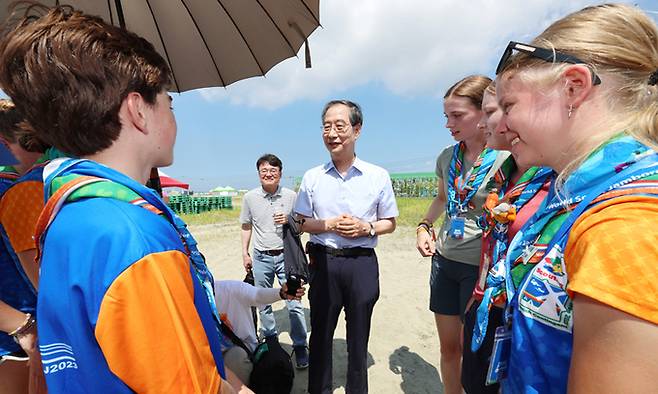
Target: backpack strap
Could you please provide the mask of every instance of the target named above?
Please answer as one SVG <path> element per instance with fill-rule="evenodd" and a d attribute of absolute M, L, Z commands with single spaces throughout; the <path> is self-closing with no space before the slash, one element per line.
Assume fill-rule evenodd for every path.
<path fill-rule="evenodd" d="M 228 337 L 235 345 L 241 347 L 248 355 L 249 359 L 253 361 L 253 353 L 244 343 L 232 330 L 226 322 L 222 320 L 222 324 L 220 326 L 222 333 Z"/>
<path fill-rule="evenodd" d="M 39 265 L 42 252 L 43 240 L 42 238 L 48 228 L 67 200 L 79 198 L 90 198 L 97 197 L 114 198 L 109 196 L 101 194 L 92 187 L 79 192 L 82 188 L 101 182 L 108 182 L 120 188 L 131 189 L 107 179 L 93 176 L 77 176 L 63 183 L 49 198 L 37 221 L 34 238 L 37 245 L 37 252 L 35 260 Z M 134 193 L 127 193 L 129 199 L 121 200 L 131 204 L 136 205 L 158 215 L 162 215 L 161 211 Z M 72 195 L 76 192 L 76 196 Z"/>
<path fill-rule="evenodd" d="M 68 196 L 78 189 L 86 185 L 94 183 L 108 180 L 96 177 L 88 176 L 80 176 L 62 185 L 48 200 L 37 221 L 34 238 L 37 248 L 35 261 L 39 266 L 41 257 L 43 244 L 42 237 L 64 204 Z"/>

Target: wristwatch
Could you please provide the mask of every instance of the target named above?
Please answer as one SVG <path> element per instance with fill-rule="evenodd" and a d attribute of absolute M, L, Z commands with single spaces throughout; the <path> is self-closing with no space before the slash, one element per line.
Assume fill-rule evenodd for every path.
<path fill-rule="evenodd" d="M 369 223 L 370 227 L 369 233 L 368 233 L 370 237 L 374 237 L 376 234 L 374 226 L 372 222 Z"/>

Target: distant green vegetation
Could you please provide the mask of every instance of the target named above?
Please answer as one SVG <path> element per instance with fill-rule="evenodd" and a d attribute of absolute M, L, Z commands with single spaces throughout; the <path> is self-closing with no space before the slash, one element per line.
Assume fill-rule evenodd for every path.
<path fill-rule="evenodd" d="M 422 219 L 432 200 L 431 198 L 419 198 L 399 197 L 397 200 L 400 215 L 397 220 L 398 226 L 410 226 L 415 227 L 420 220 Z M 180 217 L 190 225 L 198 225 L 218 223 L 238 223 L 241 203 L 241 198 L 234 198 L 233 205 L 234 209 L 225 209 L 195 214 L 184 214 Z"/>
<path fill-rule="evenodd" d="M 420 198 L 431 198 L 435 196 L 437 192 L 437 176 L 433 173 L 404 173 L 400 174 L 391 174 L 392 186 L 396 196 L 399 198 L 405 197 Z"/>
<path fill-rule="evenodd" d="M 233 209 L 223 209 L 210 211 L 197 214 L 180 214 L 179 216 L 189 225 L 201 225 L 219 223 L 238 223 L 242 201 L 242 196 L 237 196 L 232 198 Z"/>

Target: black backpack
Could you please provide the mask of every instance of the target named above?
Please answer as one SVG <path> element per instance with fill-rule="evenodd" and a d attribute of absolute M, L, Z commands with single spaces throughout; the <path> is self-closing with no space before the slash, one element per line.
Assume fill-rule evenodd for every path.
<path fill-rule="evenodd" d="M 260 343 L 252 353 L 240 338 L 225 324 L 221 324 L 220 328 L 223 333 L 228 336 L 235 345 L 244 349 L 252 362 L 253 366 L 248 387 L 257 394 L 289 394 L 292 390 L 294 379 L 294 369 L 292 364 L 291 357 L 281 346 L 276 337 L 269 338 L 264 342 Z"/>
<path fill-rule="evenodd" d="M 257 394 L 289 394 L 292 390 L 294 378 L 294 370 L 290 355 L 281 346 L 276 338 L 271 338 L 259 344 L 252 355 L 253 369 L 250 378 L 249 388 Z"/>

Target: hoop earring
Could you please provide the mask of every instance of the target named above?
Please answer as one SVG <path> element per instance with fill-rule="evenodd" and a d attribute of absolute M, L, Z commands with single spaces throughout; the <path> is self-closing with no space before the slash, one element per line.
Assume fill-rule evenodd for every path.
<path fill-rule="evenodd" d="M 570 120 L 573 110 L 573 105 L 570 105 L 568 111 L 568 117 Z"/>

